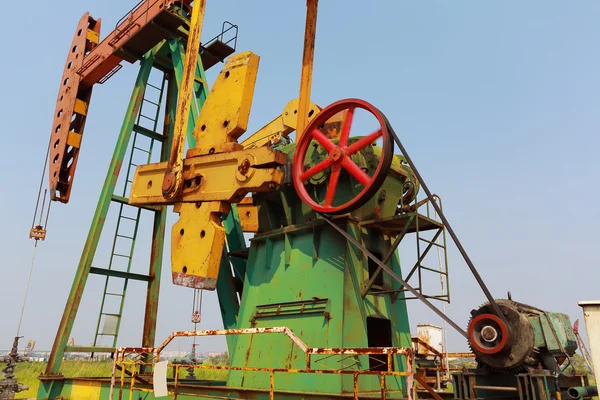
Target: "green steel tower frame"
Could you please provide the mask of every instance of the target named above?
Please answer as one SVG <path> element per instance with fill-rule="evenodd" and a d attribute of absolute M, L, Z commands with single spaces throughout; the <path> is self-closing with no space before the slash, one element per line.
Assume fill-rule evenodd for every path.
<path fill-rule="evenodd" d="M 154 346 L 163 254 L 167 207 L 144 207 L 154 213 L 150 262 L 147 275 L 130 272 L 131 265 L 142 208 L 129 206 L 127 196 L 135 167 L 135 154 L 142 154 L 149 163 L 153 152 L 160 151 L 160 161 L 167 161 L 170 150 L 179 89 L 182 79 L 186 40 L 180 36 L 175 36 L 163 41 L 142 57 L 137 77 L 102 189 L 73 283 L 54 342 L 45 373 L 40 378 L 41 382 L 38 398 L 53 398 L 60 395 L 62 388 L 60 369 L 64 354 L 68 352 L 113 353 L 116 346 L 128 281 L 133 280 L 147 282 L 146 303 L 141 347 L 150 347 Z M 93 346 L 69 346 L 69 339 L 89 274 L 104 275 L 106 279 Z M 92 265 L 111 204 L 118 205 L 119 211 L 108 268 L 99 268 Z M 193 127 L 208 93 L 208 89 L 202 57 L 198 57 L 194 90 L 194 104 L 191 108 L 187 139 L 190 147 L 194 147 Z M 100 330 L 101 323 L 107 319 L 113 317 L 112 347 L 97 347 L 99 337 L 108 335 Z M 231 213 L 227 223 L 232 242 L 236 243 L 232 235 L 241 238 L 241 229 Z M 112 313 L 106 312 L 105 303 L 108 296 L 119 296 L 119 309 Z M 119 292 L 109 292 L 109 279 L 120 279 L 123 285 Z M 163 73 L 162 81 L 157 85 L 149 82 L 153 68 Z M 124 234 L 120 228 L 123 220 L 131 220 L 134 224 L 132 233 Z M 124 185 L 120 191 L 117 187 L 123 164 L 128 154 Z M 123 255 L 116 250 L 118 240 L 127 242 L 128 252 Z M 113 267 L 117 257 L 126 259 L 126 269 Z M 149 138 L 150 146 L 143 147 L 138 140 L 139 135 Z M 157 100 L 150 100 L 149 90 L 157 92 Z M 124 212 L 125 207 L 135 209 L 133 216 Z M 142 119 L 147 119 L 152 127 L 143 127 Z M 159 125 L 162 120 L 163 127 L 159 133 Z M 208 51 L 203 46 L 200 53 Z M 235 310 L 226 314 L 235 315 Z M 243 240 L 237 243 L 243 246 Z"/>

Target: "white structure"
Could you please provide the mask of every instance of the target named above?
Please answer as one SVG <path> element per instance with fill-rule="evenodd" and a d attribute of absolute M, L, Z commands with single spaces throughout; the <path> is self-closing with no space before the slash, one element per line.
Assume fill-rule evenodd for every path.
<path fill-rule="evenodd" d="M 600 306 L 600 301 L 582 301 L 577 304 L 583 308 L 584 317 L 586 325 L 586 329 L 588 337 L 588 341 L 595 375 L 596 382 L 600 382 Z"/>
<path fill-rule="evenodd" d="M 443 344 L 442 331 L 441 327 L 429 324 L 417 324 L 417 337 L 422 341 L 432 348 L 441 353 L 445 352 L 444 351 Z M 418 344 L 416 349 L 418 353 L 423 354 L 432 353 L 426 348 L 424 348 Z"/>

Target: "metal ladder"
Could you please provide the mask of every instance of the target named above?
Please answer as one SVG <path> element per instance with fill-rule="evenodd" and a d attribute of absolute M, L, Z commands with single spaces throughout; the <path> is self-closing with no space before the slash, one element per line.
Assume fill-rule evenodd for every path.
<path fill-rule="evenodd" d="M 149 281 L 150 277 L 144 275 L 131 273 L 132 260 L 142 208 L 149 208 L 128 205 L 128 197 L 136 167 L 136 162 L 141 156 L 145 164 L 151 163 L 152 153 L 156 141 L 162 142 L 164 136 L 157 132 L 161 110 L 161 104 L 167 81 L 166 74 L 163 74 L 161 85 L 147 84 L 146 89 L 133 130 L 133 136 L 128 165 L 121 196 L 112 193 L 111 202 L 117 203 L 119 208 L 117 222 L 108 267 L 110 274 L 105 273 L 106 277 L 93 346 L 97 346 L 103 337 L 112 337 L 112 347 L 116 347 L 129 279 Z M 139 134 L 150 138 L 150 144 L 146 147 L 138 140 Z M 119 259 L 124 259 L 126 263 L 126 269 L 119 268 L 120 263 Z M 118 299 L 118 308 L 114 302 L 106 300 L 110 297 Z M 98 268 L 92 267 L 92 273 L 102 271 Z M 150 100 L 149 95 L 153 98 L 158 94 L 157 100 Z M 119 252 L 119 248 L 126 248 L 126 252 Z M 147 129 L 144 124 L 152 126 Z"/>

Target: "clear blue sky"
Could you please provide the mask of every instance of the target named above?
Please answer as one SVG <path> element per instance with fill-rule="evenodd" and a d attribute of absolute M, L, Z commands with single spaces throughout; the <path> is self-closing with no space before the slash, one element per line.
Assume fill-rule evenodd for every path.
<path fill-rule="evenodd" d="M 509 289 L 517 300 L 546 309 L 567 312 L 573 320 L 583 317 L 576 301 L 598 299 L 598 200 L 600 101 L 600 51 L 598 46 L 600 3 L 593 1 L 363 1 L 321 0 L 317 34 L 313 101 L 323 106 L 345 97 L 362 97 L 379 107 L 389 118 L 432 190 L 443 196 L 446 213 L 494 295 L 501 298 Z M 27 237 L 64 62 L 76 24 L 86 10 L 103 19 L 104 36 L 134 3 L 128 0 L 64 0 L 59 3 L 38 1 L 24 13 L 21 3 L 6 2 L 0 27 L 4 40 L 4 61 L 0 66 L 3 94 L 0 99 L 5 140 L 0 159 L 5 190 L 0 203 L 4 212 L 0 244 L 2 322 L 0 326 L 0 348 L 8 348 L 14 336 L 33 244 Z M 53 205 L 48 238 L 39 248 L 22 334 L 49 349 L 61 316 L 138 67 L 127 65 L 105 85 L 95 87 L 71 203 Z M 287 101 L 297 96 L 298 91 L 305 7 L 303 0 L 249 2 L 208 0 L 203 38 L 214 37 L 224 19 L 240 25 L 239 50 L 251 50 L 262 56 L 249 130 L 254 131 L 280 113 Z M 159 340 L 175 330 L 190 329 L 192 291 L 171 285 L 167 250 L 159 316 Z M 450 252 L 452 301 L 448 314 L 465 327 L 470 310 L 485 300 L 456 252 Z M 102 280 L 95 276 L 89 280 L 73 335 L 77 344 L 89 344 L 95 327 Z M 126 321 L 119 344 L 139 345 L 144 285 L 131 283 L 126 306 Z M 206 295 L 201 329 L 222 326 L 215 294 Z M 416 302 L 410 305 L 410 324 L 440 321 Z M 105 268 L 108 254 L 106 237 L 93 264 Z M 466 344 L 458 335 L 450 334 L 450 350 L 466 350 Z M 136 270 L 142 272 L 148 250 L 141 248 Z M 224 349 L 224 341 L 212 341 L 201 350 Z M 138 243 L 148 238 L 149 225 L 145 224 Z"/>

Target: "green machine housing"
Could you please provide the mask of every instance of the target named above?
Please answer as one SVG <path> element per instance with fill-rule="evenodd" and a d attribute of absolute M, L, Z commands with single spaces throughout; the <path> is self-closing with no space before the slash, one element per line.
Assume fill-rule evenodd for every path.
<path fill-rule="evenodd" d="M 362 294 L 377 267 L 367 257 L 321 219 L 317 213 L 300 201 L 290 181 L 275 192 L 254 196 L 259 209 L 260 231 L 251 240 L 236 328 L 288 327 L 309 346 L 325 348 L 372 347 L 412 347 L 406 304 L 401 285 L 383 273 L 374 282 L 387 294 Z M 335 219 L 336 223 L 381 259 L 391 248 L 390 237 L 381 230 L 362 227 L 361 222 L 373 218 L 376 212 L 380 218 L 395 216 L 406 192 L 406 182 L 410 180 L 416 185 L 409 169 L 403 165 L 399 156 L 395 156 L 390 173 L 381 187 L 366 204 L 350 214 Z M 242 336 L 229 338 L 232 367 L 249 367 L 301 368 L 306 358 L 285 336 L 260 335 Z M 277 379 L 277 390 L 303 392 L 311 387 L 316 392 L 342 395 L 353 392 L 352 375 L 289 374 Z M 318 364 L 323 368 L 339 369 L 347 365 L 358 365 L 362 369 L 387 369 L 385 358 L 378 360 L 376 356 L 345 356 L 324 357 Z M 269 388 L 269 375 L 262 372 L 244 371 L 230 371 L 227 386 L 252 389 Z M 372 145 L 352 158 L 359 166 L 367 170 L 374 168 L 377 164 L 381 149 Z M 339 186 L 343 191 L 335 195 L 341 198 L 354 196 L 357 183 L 347 174 L 342 174 Z M 406 383 L 403 377 L 388 378 L 387 387 L 399 397 L 406 397 Z M 361 392 L 372 390 L 378 393 L 380 384 L 378 375 L 361 377 Z M 323 196 L 328 174 L 322 174 L 310 180 L 316 196 Z M 314 147 L 308 155 L 315 164 L 325 156 L 322 148 Z M 401 276 L 399 258 L 394 253 L 387 265 Z M 278 147 L 292 161 L 296 143 Z M 402 371 L 405 367 L 404 356 L 395 355 L 394 368 Z"/>

